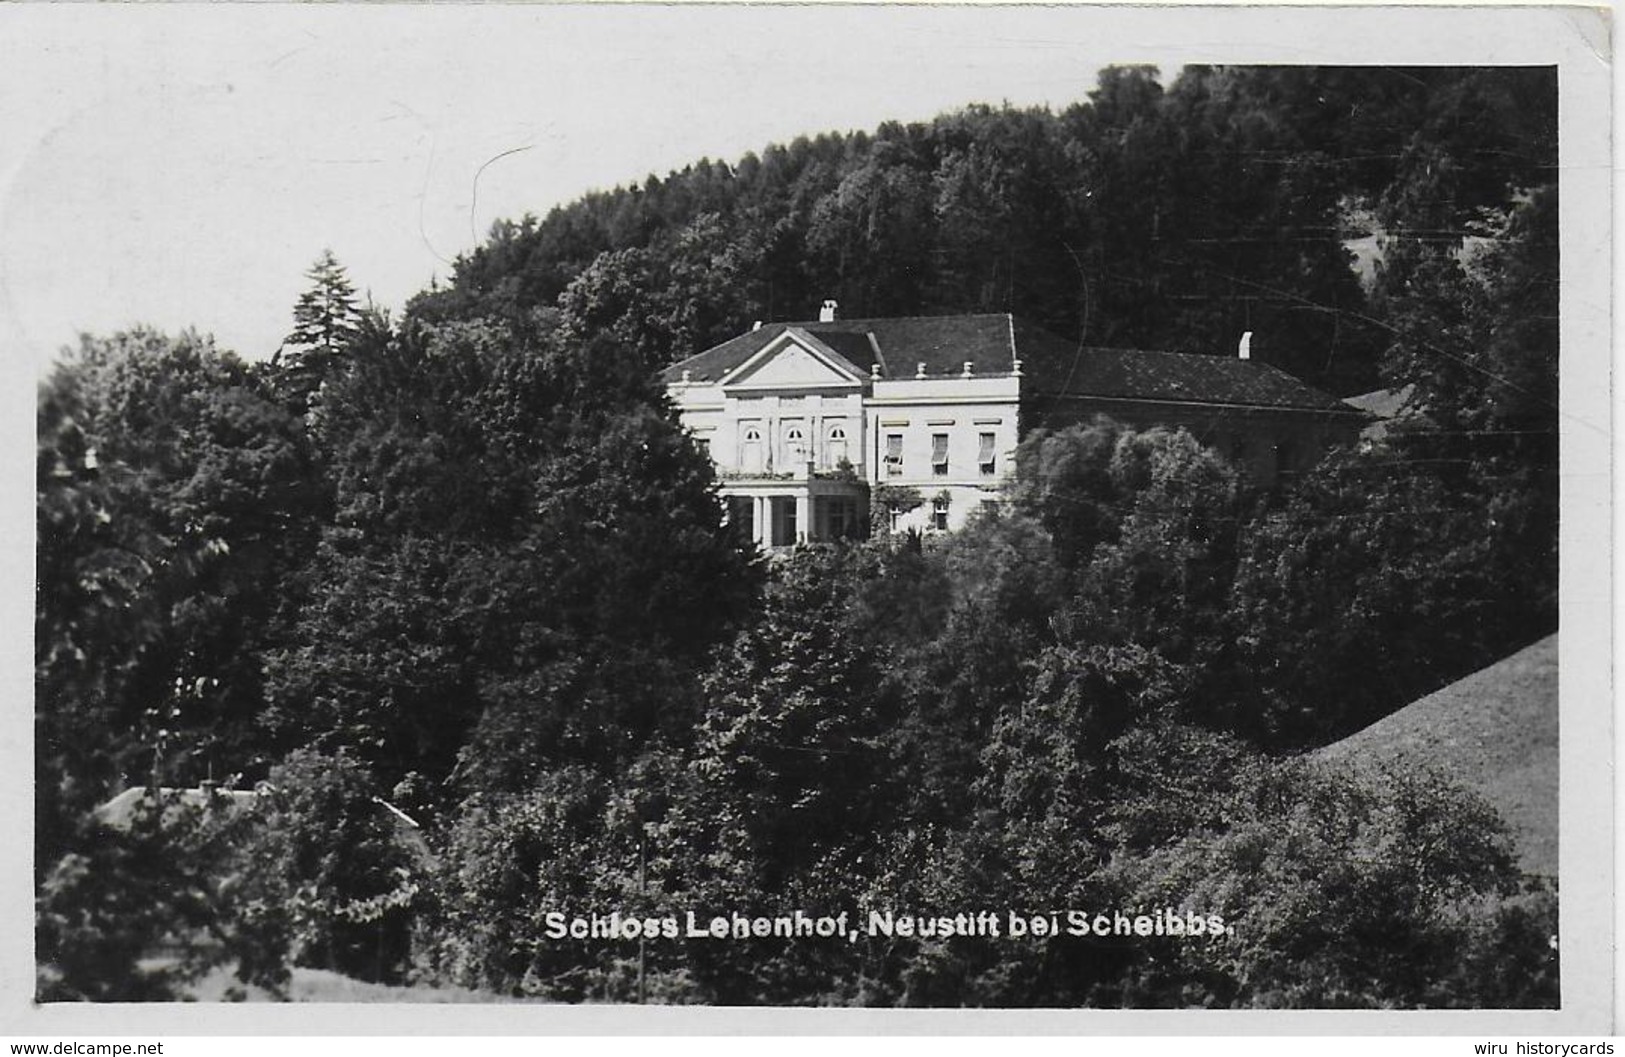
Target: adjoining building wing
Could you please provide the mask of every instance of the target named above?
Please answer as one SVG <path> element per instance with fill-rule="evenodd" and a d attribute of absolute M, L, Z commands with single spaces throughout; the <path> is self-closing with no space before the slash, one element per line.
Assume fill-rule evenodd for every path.
<path fill-rule="evenodd" d="M 1226 455 L 1264 484 L 1311 466 L 1332 446 L 1353 444 L 1371 416 L 1273 366 L 1246 356 L 1246 338 L 1237 355 L 1213 355 L 1079 346 L 1018 322 L 1017 329 L 1029 380 L 1023 399 L 1024 425 L 1029 428 L 1061 426 L 1103 414 L 1135 427 L 1184 427 L 1201 442 Z"/>

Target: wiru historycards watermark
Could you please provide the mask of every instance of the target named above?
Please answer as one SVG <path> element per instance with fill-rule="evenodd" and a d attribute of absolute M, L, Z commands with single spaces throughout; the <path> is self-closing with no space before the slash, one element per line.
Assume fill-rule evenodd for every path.
<path fill-rule="evenodd" d="M 652 940 L 844 939 L 854 943 L 865 938 L 938 938 L 1045 939 L 1055 937 L 1178 937 L 1214 940 L 1232 933 L 1222 916 L 1169 908 L 1147 913 L 1073 909 L 1031 912 L 1006 909 L 940 913 L 899 913 L 889 910 L 845 910 L 817 915 L 801 909 L 773 915 L 755 915 L 731 911 L 719 913 L 686 910 L 678 914 L 654 916 L 625 913 L 618 909 L 580 914 L 552 910 L 543 916 L 543 935 L 549 940 Z"/>

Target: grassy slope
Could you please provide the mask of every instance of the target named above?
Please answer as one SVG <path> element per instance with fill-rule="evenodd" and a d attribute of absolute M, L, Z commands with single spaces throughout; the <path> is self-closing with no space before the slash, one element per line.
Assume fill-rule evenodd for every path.
<path fill-rule="evenodd" d="M 1491 666 L 1419 700 L 1359 732 L 1315 753 L 1322 760 L 1430 765 L 1486 798 L 1510 826 L 1525 871 L 1556 878 L 1558 863 L 1558 638 L 1554 634 Z"/>

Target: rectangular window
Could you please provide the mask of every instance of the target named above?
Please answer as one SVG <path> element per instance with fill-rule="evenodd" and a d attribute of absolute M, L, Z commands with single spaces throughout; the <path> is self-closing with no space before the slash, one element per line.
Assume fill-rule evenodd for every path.
<path fill-rule="evenodd" d="M 729 496 L 728 501 L 728 512 L 730 524 L 737 526 L 741 534 L 750 539 L 756 538 L 758 533 L 755 523 L 755 501 L 749 496 Z"/>
<path fill-rule="evenodd" d="M 937 531 L 947 531 L 950 505 L 950 499 L 944 495 L 933 500 L 932 523 L 932 528 Z"/>
<path fill-rule="evenodd" d="M 888 433 L 886 437 L 886 453 L 884 459 L 888 475 L 894 476 L 903 474 L 903 435 L 898 433 Z"/>
<path fill-rule="evenodd" d="M 978 461 L 980 473 L 984 476 L 993 476 L 996 469 L 995 440 L 995 434 L 990 432 L 981 432 L 979 436 L 979 448 Z"/>
<path fill-rule="evenodd" d="M 826 523 L 826 533 L 824 538 L 833 540 L 853 538 L 857 537 L 857 515 L 856 502 L 850 498 L 834 497 L 819 501 L 825 513 Z"/>
<path fill-rule="evenodd" d="M 769 501 L 771 520 L 771 546 L 788 546 L 797 542 L 797 519 L 796 500 L 792 497 L 771 497 Z"/>
<path fill-rule="evenodd" d="M 947 476 L 949 471 L 948 448 L 948 433 L 934 433 L 932 437 L 932 464 L 934 476 Z"/>

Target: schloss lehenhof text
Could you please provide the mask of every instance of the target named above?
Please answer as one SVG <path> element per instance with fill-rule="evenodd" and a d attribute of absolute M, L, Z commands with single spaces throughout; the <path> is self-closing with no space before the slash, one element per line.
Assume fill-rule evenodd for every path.
<path fill-rule="evenodd" d="M 801 910 L 774 915 L 685 911 L 681 914 L 654 916 L 625 913 L 619 910 L 574 915 L 555 910 L 544 915 L 544 935 L 550 940 L 741 940 L 775 938 L 798 939 L 844 939 L 852 943 L 863 937 L 908 938 L 984 937 L 1009 939 L 1101 936 L 1124 937 L 1221 937 L 1229 931 L 1222 916 L 1168 908 L 1149 913 L 1112 910 L 1095 911 L 1074 909 L 1036 913 L 1012 910 L 985 910 L 951 913 L 901 913 L 888 910 L 814 914 Z"/>

